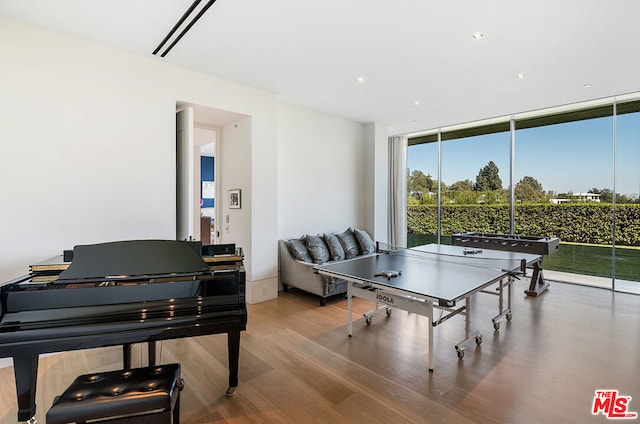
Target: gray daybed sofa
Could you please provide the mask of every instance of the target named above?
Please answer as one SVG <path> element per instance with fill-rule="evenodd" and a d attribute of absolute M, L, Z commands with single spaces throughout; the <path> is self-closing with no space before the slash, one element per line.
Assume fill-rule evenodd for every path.
<path fill-rule="evenodd" d="M 324 306 L 328 297 L 335 295 L 346 293 L 348 283 L 344 280 L 322 275 L 316 272 L 313 268 L 318 264 L 353 258 L 362 255 L 367 255 L 375 253 L 375 245 L 366 231 L 350 228 L 341 233 L 327 233 L 320 235 L 306 235 L 298 239 L 279 240 L 279 280 L 285 292 L 290 287 L 294 287 L 316 295 L 320 296 L 320 305 Z"/>

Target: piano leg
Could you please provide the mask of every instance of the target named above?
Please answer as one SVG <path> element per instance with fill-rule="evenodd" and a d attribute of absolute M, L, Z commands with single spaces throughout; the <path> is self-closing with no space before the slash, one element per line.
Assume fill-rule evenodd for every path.
<path fill-rule="evenodd" d="M 132 364 L 131 355 L 131 344 L 128 343 L 123 345 L 123 369 L 128 370 L 126 369 L 131 369 L 131 362 Z"/>
<path fill-rule="evenodd" d="M 132 355 L 131 344 L 123 344 L 123 369 L 132 369 Z M 148 344 L 148 363 L 150 367 L 156 365 L 156 342 L 151 340 Z"/>
<path fill-rule="evenodd" d="M 235 394 L 238 384 L 239 353 L 240 349 L 240 331 L 232 331 L 227 333 L 228 343 L 229 378 L 229 386 L 225 394 L 227 396 L 232 396 Z"/>
<path fill-rule="evenodd" d="M 148 344 L 148 365 L 151 366 L 155 366 L 157 357 L 156 356 L 156 342 L 154 341 L 149 341 Z"/>
<path fill-rule="evenodd" d="M 35 355 L 18 355 L 13 357 L 15 379 L 18 404 L 18 421 L 35 422 L 36 402 L 35 404 L 37 375 L 39 357 L 36 353 Z"/>

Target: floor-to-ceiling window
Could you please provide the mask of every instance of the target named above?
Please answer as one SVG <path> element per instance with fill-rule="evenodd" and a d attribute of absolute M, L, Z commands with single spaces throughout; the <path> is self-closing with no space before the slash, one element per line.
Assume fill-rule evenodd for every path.
<path fill-rule="evenodd" d="M 596 106 L 565 108 L 560 112 L 530 113 L 475 127 L 431 132 L 409 139 L 408 158 L 409 175 L 408 208 L 408 247 L 437 240 L 449 244 L 449 234 L 464 231 L 523 234 L 560 237 L 562 246 L 557 253 L 545 258 L 545 268 L 557 280 L 597 285 L 624 291 L 640 292 L 640 128 L 640 101 L 635 99 L 626 103 L 602 102 Z M 439 177 L 441 190 L 439 197 L 437 191 Z"/>
<path fill-rule="evenodd" d="M 451 234 L 463 231 L 476 231 L 481 232 L 496 231 L 509 232 L 510 137 L 508 123 L 499 124 L 432 134 L 410 140 L 407 160 L 408 168 L 408 232 L 407 243 L 409 247 L 437 241 L 448 244 Z"/>
<path fill-rule="evenodd" d="M 514 171 L 516 183 L 515 233 L 533 235 L 558 237 L 562 242 L 562 247 L 554 254 L 544 259 L 546 269 L 565 274 L 554 275 L 548 271 L 547 278 L 583 282 L 588 275 L 592 284 L 607 287 L 611 284 L 612 233 L 613 211 L 611 200 L 601 194 L 613 190 L 613 128 L 612 107 L 603 112 L 609 116 L 585 119 L 578 112 L 566 122 L 555 123 L 552 117 L 547 119 L 553 123 L 534 126 L 535 122 L 522 122 L 523 130 L 516 122 Z"/>
<path fill-rule="evenodd" d="M 437 242 L 438 231 L 437 224 L 438 196 L 438 171 L 439 155 L 437 139 L 432 138 L 424 142 L 408 146 L 407 162 L 408 172 L 407 188 L 408 192 L 407 199 L 408 214 L 411 217 L 407 236 L 407 247 L 430 243 Z"/>
<path fill-rule="evenodd" d="M 464 231 L 508 233 L 510 219 L 509 210 L 510 154 L 510 136 L 508 132 L 494 133 L 447 140 L 442 142 L 442 206 L 441 210 L 442 236 L 448 240 L 451 234 L 459 233 Z"/>
<path fill-rule="evenodd" d="M 616 216 L 615 251 L 613 270 L 615 278 L 613 287 L 617 290 L 636 293 L 640 292 L 640 149 L 640 112 L 625 113 L 627 109 L 623 103 L 618 110 L 622 113 L 616 116 L 616 140 L 615 205 Z"/>

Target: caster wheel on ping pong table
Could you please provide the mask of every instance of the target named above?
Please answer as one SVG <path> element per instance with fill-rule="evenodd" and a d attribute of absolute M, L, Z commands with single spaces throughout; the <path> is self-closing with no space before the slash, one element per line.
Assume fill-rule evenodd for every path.
<path fill-rule="evenodd" d="M 392 314 L 392 309 L 390 308 L 386 308 L 386 315 L 389 316 Z"/>
<path fill-rule="evenodd" d="M 462 359 L 464 356 L 464 350 L 457 350 L 457 355 L 459 359 Z"/>
<path fill-rule="evenodd" d="M 499 330 L 500 326 L 500 323 L 499 322 L 495 322 L 494 321 L 493 326 L 495 330 Z"/>
<path fill-rule="evenodd" d="M 511 321 L 512 319 L 512 313 L 507 313 L 506 316 L 507 321 Z"/>
<path fill-rule="evenodd" d="M 479 345 L 482 343 L 482 335 L 479 335 L 475 337 L 476 344 Z"/>
<path fill-rule="evenodd" d="M 366 325 L 371 325 L 372 321 L 372 317 L 368 316 L 365 315 L 365 321 Z"/>

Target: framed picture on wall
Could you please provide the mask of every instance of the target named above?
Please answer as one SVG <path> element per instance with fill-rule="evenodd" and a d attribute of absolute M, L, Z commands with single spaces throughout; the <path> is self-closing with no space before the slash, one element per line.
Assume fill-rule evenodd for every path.
<path fill-rule="evenodd" d="M 229 202 L 229 208 L 232 209 L 240 209 L 241 207 L 241 190 L 239 189 L 238 189 L 229 190 L 228 200 Z"/>

